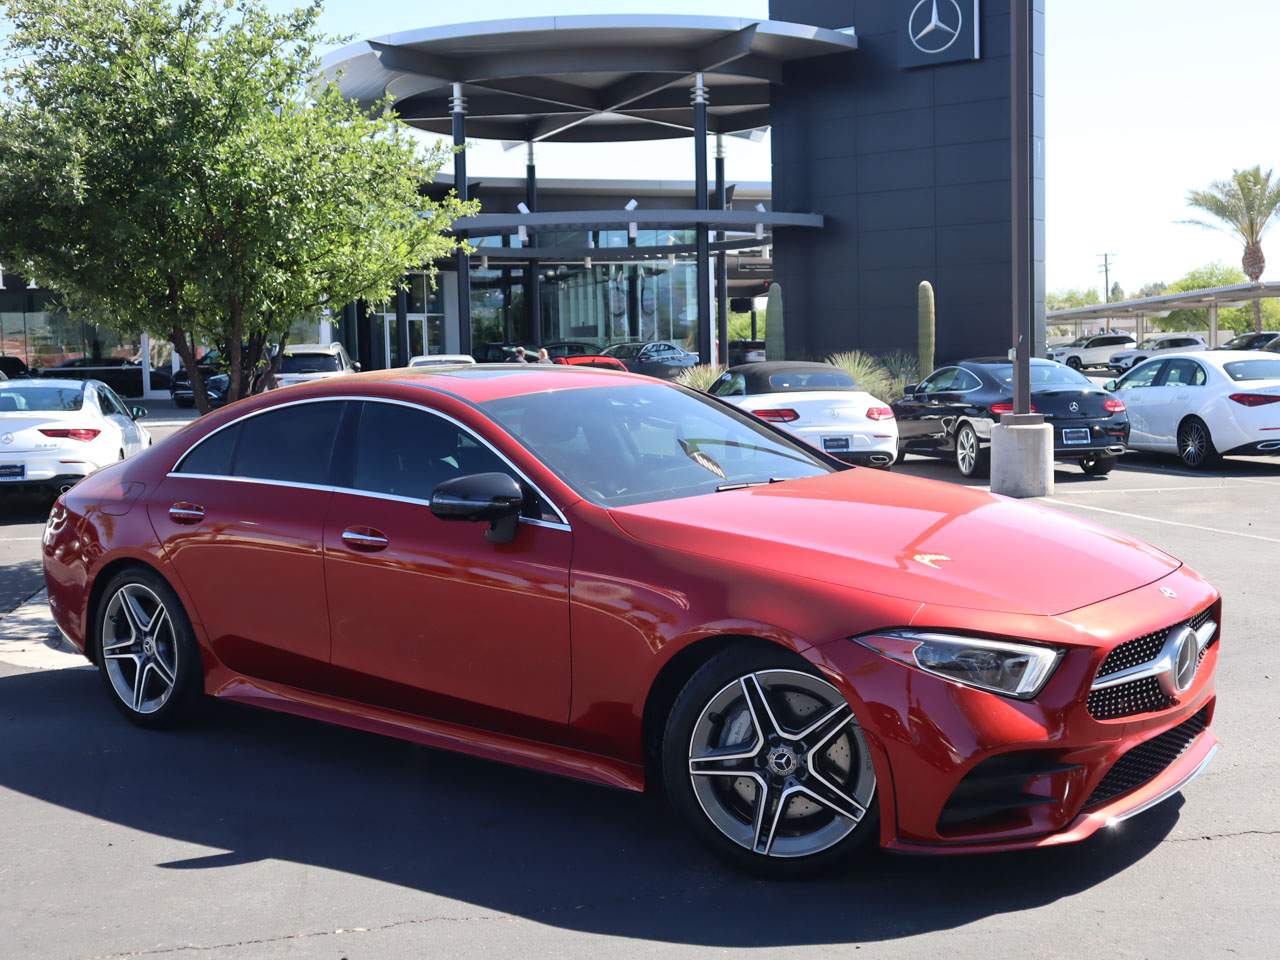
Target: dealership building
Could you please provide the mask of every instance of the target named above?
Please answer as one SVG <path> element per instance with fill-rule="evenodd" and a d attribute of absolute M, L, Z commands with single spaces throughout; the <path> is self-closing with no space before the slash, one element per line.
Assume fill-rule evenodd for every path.
<path fill-rule="evenodd" d="M 728 314 L 779 283 L 785 306 L 785 354 L 793 358 L 820 358 L 844 349 L 915 352 L 917 286 L 929 280 L 937 292 L 937 358 L 1006 352 L 1010 343 L 1013 266 L 1010 16 L 1008 0 L 771 0 L 767 20 L 678 15 L 546 17 L 412 29 L 351 44 L 325 57 L 324 69 L 349 97 L 371 104 L 388 95 L 406 124 L 461 143 L 492 139 L 527 155 L 525 178 L 468 176 L 465 150 L 428 190 L 479 199 L 482 212 L 454 224 L 474 250 L 438 265 L 435 289 L 417 272 L 392 304 L 352 304 L 317 330 L 298 330 L 292 340 L 338 338 L 365 368 L 395 366 L 422 352 L 491 354 L 502 344 L 586 340 L 599 346 L 630 339 L 673 339 L 711 359 L 722 356 Z M 539 143 L 605 143 L 630 151 L 637 142 L 672 139 L 688 142 L 688 164 L 643 181 L 566 180 L 538 167 Z M 1034 0 L 1029 155 L 1032 290 L 1028 305 L 1040 347 L 1044 323 L 1043 0 Z M 0 327 L 5 351 L 76 353 L 74 344 L 48 345 L 76 332 L 42 314 L 39 291 L 0 289 Z M 727 137 L 756 137 L 772 129 L 772 183 L 726 182 L 723 155 Z M 80 330 L 80 348 L 96 352 L 96 333 Z M 43 331 L 34 347 L 28 329 Z"/>

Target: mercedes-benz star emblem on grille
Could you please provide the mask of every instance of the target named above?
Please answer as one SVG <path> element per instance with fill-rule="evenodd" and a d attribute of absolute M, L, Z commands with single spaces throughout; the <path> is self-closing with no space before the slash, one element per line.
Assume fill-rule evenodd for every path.
<path fill-rule="evenodd" d="M 1195 633 L 1187 625 L 1174 632 L 1170 639 L 1170 645 L 1176 644 L 1172 650 L 1173 671 L 1165 675 L 1172 680 L 1175 694 L 1182 694 L 1191 687 L 1197 673 L 1199 649 Z"/>
<path fill-rule="evenodd" d="M 6 433 L 0 436 L 0 443 L 7 445 L 14 443 L 14 435 L 11 433 Z"/>
<path fill-rule="evenodd" d="M 913 9 L 909 19 L 908 32 L 912 44 L 923 53 L 931 55 L 942 53 L 953 45 L 959 37 L 964 23 L 962 10 L 956 0 L 920 0 Z"/>
<path fill-rule="evenodd" d="M 1078 413 L 1080 409 L 1080 404 L 1074 401 L 1069 404 L 1069 411 L 1073 413 Z"/>

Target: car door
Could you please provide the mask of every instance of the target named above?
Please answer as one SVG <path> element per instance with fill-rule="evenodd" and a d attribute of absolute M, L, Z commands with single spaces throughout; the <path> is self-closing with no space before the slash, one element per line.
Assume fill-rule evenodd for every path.
<path fill-rule="evenodd" d="M 128 407 L 112 389 L 105 384 L 95 384 L 99 399 L 99 404 L 104 416 L 119 428 L 121 435 L 121 447 L 126 457 L 139 453 L 143 446 L 141 432 Z"/>
<path fill-rule="evenodd" d="M 898 424 L 901 448 L 921 451 L 935 448 L 946 441 L 947 435 L 943 419 L 946 414 L 946 406 L 942 401 L 954 387 L 961 370 L 957 367 L 947 367 L 936 371 L 920 384 L 914 392 L 892 405 Z"/>
<path fill-rule="evenodd" d="M 293 684 L 318 684 L 330 660 L 329 626 L 322 551 L 324 522 L 329 503 L 331 455 L 345 401 L 319 400 L 281 404 L 236 420 L 205 437 L 179 460 L 157 489 L 148 513 L 167 557 L 193 602 L 192 619 L 201 625 L 215 653 L 230 669 L 251 676 Z"/>
<path fill-rule="evenodd" d="M 440 412 L 401 402 L 370 399 L 354 404 L 343 429 L 344 468 L 329 508 L 324 533 L 325 571 L 332 638 L 332 663 L 352 699 L 449 721 L 534 737 L 568 721 L 570 674 L 568 583 L 572 536 L 563 517 L 513 466 L 478 436 Z M 456 476 L 500 471 L 516 478 L 527 490 L 526 512 L 512 543 L 490 543 L 483 524 L 441 520 L 428 507 L 435 485 Z"/>
<path fill-rule="evenodd" d="M 1154 440 L 1147 419 L 1147 411 L 1154 406 L 1153 390 L 1166 361 L 1156 359 L 1143 362 L 1117 383 L 1115 393 L 1126 405 L 1130 422 L 1130 434 L 1129 445 L 1138 448 L 1153 449 Z"/>
<path fill-rule="evenodd" d="M 1198 362 L 1185 358 L 1168 359 L 1153 388 L 1146 392 L 1144 410 L 1146 430 L 1155 449 L 1177 451 L 1177 432 L 1183 418 L 1203 405 L 1203 396 L 1208 378 L 1205 370 Z"/>

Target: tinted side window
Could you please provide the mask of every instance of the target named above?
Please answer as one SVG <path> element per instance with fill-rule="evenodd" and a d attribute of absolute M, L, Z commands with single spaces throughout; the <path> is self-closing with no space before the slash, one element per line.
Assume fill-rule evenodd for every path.
<path fill-rule="evenodd" d="M 959 368 L 956 373 L 955 381 L 952 389 L 959 391 L 968 391 L 982 387 L 981 380 L 975 375 L 969 371 Z"/>
<path fill-rule="evenodd" d="M 439 416 L 397 404 L 366 402 L 361 405 L 356 430 L 352 485 L 355 489 L 424 501 L 428 501 L 437 485 L 446 480 L 466 475 L 493 472 L 504 473 L 526 486 L 506 462 L 468 433 Z M 553 511 L 529 490 L 524 516 L 559 521 Z"/>
<path fill-rule="evenodd" d="M 1120 381 L 1119 390 L 1124 390 L 1149 387 L 1153 385 L 1157 375 L 1164 365 L 1164 361 L 1155 361 L 1157 362 L 1144 364 Z"/>
<path fill-rule="evenodd" d="M 329 483 L 331 454 L 343 406 L 343 402 L 315 402 L 288 406 L 249 418 L 240 425 L 241 436 L 233 460 L 233 475 L 241 477 L 323 485 Z"/>
<path fill-rule="evenodd" d="M 237 424 L 212 434 L 192 450 L 177 467 L 175 472 L 186 474 L 201 474 L 215 476 L 230 476 L 232 461 L 241 427 Z"/>
<path fill-rule="evenodd" d="M 1183 359 L 1169 360 L 1164 377 L 1163 384 L 1171 386 L 1196 386 L 1203 385 L 1206 381 L 1205 371 L 1198 364 L 1193 361 Z"/>
<path fill-rule="evenodd" d="M 717 396 L 741 396 L 746 395 L 746 389 L 745 376 L 740 373 L 724 373 L 714 385 L 711 392 Z"/>
<path fill-rule="evenodd" d="M 933 374 L 922 386 L 922 391 L 928 393 L 935 393 L 954 389 L 957 377 L 958 369 L 953 367 L 943 369 Z"/>

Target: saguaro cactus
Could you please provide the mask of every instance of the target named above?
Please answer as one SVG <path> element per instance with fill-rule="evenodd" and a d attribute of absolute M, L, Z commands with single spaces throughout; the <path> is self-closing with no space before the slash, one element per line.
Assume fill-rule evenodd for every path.
<path fill-rule="evenodd" d="M 934 289 L 929 281 L 922 281 L 918 287 L 918 372 L 920 377 L 926 377 L 934 370 L 936 317 Z"/>
<path fill-rule="evenodd" d="M 782 291 L 780 285 L 774 281 L 769 287 L 766 314 L 766 356 L 768 360 L 785 360 L 785 333 Z"/>

